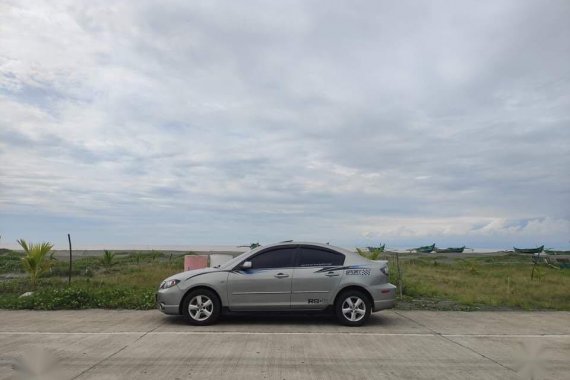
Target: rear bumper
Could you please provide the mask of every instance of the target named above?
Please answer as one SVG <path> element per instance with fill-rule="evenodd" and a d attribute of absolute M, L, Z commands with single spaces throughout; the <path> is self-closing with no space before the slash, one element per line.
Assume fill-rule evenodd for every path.
<path fill-rule="evenodd" d="M 376 312 L 382 310 L 394 308 L 395 304 L 395 299 L 391 299 L 393 300 L 388 300 L 376 301 L 374 302 L 374 306 L 373 311 Z"/>
<path fill-rule="evenodd" d="M 374 297 L 374 302 L 373 313 L 381 310 L 389 309 L 394 307 L 396 302 L 396 291 L 397 287 L 392 284 L 388 283 L 382 285 L 374 290 L 373 299 Z"/>

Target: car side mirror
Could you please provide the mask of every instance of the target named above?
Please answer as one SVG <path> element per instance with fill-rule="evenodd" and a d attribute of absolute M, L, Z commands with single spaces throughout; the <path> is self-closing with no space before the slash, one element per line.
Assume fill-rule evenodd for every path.
<path fill-rule="evenodd" d="M 244 269 L 248 269 L 252 268 L 252 262 L 250 261 L 246 261 L 242 263 L 241 268 Z"/>

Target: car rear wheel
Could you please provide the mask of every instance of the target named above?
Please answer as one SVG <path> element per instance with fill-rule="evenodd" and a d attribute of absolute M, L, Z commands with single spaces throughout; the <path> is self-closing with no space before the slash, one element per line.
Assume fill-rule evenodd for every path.
<path fill-rule="evenodd" d="M 207 289 L 198 289 L 191 292 L 184 298 L 183 305 L 183 314 L 189 323 L 195 325 L 209 325 L 215 323 L 219 317 L 221 309 L 220 301 L 215 293 Z"/>
<path fill-rule="evenodd" d="M 369 299 L 363 292 L 356 290 L 349 290 L 341 293 L 336 300 L 335 307 L 336 315 L 339 322 L 348 326 L 359 326 L 365 323 L 369 317 L 371 312 L 371 305 Z"/>

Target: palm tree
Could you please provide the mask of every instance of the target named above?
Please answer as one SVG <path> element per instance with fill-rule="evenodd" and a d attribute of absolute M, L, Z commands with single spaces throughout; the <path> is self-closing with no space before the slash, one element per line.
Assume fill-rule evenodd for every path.
<path fill-rule="evenodd" d="M 26 254 L 22 259 L 22 267 L 27 272 L 30 277 L 30 281 L 33 287 L 36 286 L 38 278 L 52 267 L 54 263 L 53 253 L 50 254 L 53 244 L 45 242 L 39 244 L 27 243 L 25 240 L 21 239 L 17 241 Z"/>
<path fill-rule="evenodd" d="M 107 271 L 111 269 L 116 263 L 116 261 L 114 261 L 115 255 L 115 254 L 110 251 L 106 250 L 104 250 L 104 254 L 101 259 L 101 261 L 103 265 Z"/>

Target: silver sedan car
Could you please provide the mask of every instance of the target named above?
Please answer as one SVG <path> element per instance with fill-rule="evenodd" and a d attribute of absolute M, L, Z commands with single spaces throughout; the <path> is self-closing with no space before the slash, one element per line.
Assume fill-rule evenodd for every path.
<path fill-rule="evenodd" d="M 160 285 L 156 294 L 157 308 L 167 314 L 184 315 L 188 322 L 194 325 L 206 325 L 214 323 L 223 311 L 303 311 L 333 309 L 340 323 L 351 326 L 360 326 L 369 318 L 370 313 L 394 307 L 395 301 L 395 286 L 388 282 L 388 261 L 372 261 L 350 251 L 325 244 L 296 242 L 283 242 L 276 244 L 255 248 L 215 268 L 206 268 L 179 273 L 164 280 Z"/>

